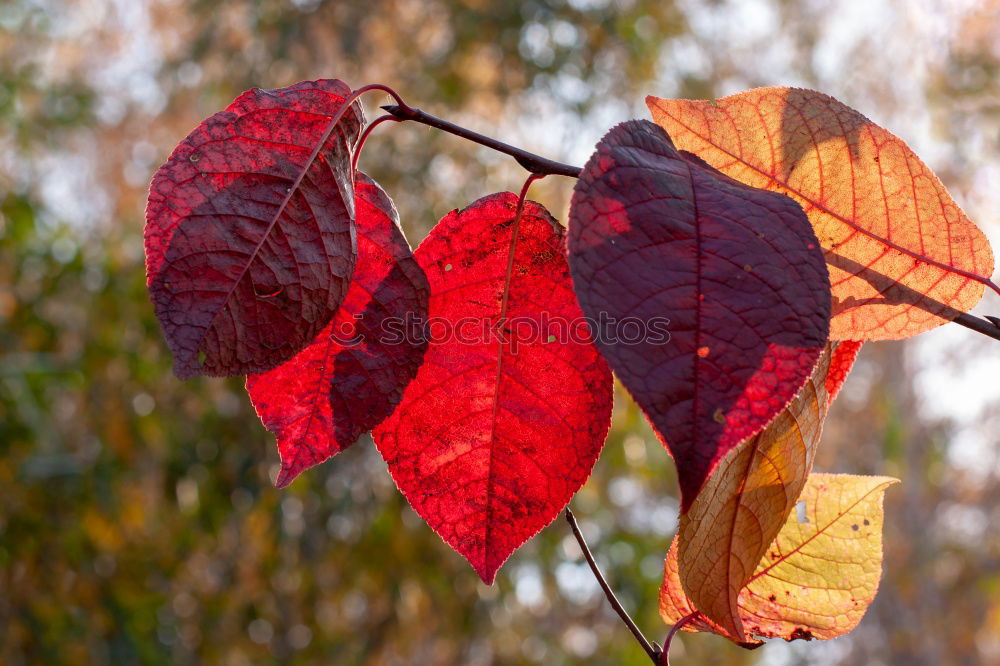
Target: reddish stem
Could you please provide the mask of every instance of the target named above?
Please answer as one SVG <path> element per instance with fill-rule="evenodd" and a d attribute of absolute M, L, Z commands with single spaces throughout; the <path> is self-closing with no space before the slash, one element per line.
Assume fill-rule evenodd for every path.
<path fill-rule="evenodd" d="M 352 172 L 356 170 L 359 157 L 365 143 L 372 131 L 379 125 L 387 121 L 400 122 L 402 120 L 390 114 L 385 114 L 370 122 L 365 128 L 358 140 L 353 150 L 352 163 Z"/>
<path fill-rule="evenodd" d="M 669 655 L 669 651 L 674 637 L 677 633 L 684 625 L 693 620 L 700 614 L 697 610 L 680 619 L 673 627 L 672 627 L 667 636 L 659 659 L 658 666 L 670 666 Z"/>

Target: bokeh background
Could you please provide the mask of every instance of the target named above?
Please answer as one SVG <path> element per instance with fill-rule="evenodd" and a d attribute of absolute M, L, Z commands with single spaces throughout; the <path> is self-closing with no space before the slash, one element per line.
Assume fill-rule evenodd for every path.
<path fill-rule="evenodd" d="M 558 520 L 513 556 L 490 588 L 424 525 L 397 493 L 369 439 L 303 476 L 284 492 L 272 487 L 278 457 L 271 437 L 258 423 L 238 379 L 177 381 L 145 292 L 141 233 L 146 187 L 153 171 L 193 126 L 249 87 L 282 87 L 306 78 L 339 77 L 356 87 L 375 80 L 395 86 L 411 104 L 551 157 L 581 165 L 604 130 L 625 118 L 647 117 L 643 95 L 713 97 L 760 85 L 800 85 L 830 92 L 910 142 L 996 243 L 1000 210 L 1000 3 L 995 0 L 226 0 L 3 0 L 0 4 L 0 662 L 7 664 L 223 664 L 496 665 L 645 664 L 646 658 L 606 605 L 563 521 Z M 830 418 L 817 469 L 901 476 L 887 500 L 885 576 L 877 601 L 854 633 L 827 643 L 774 644 L 746 653 L 713 636 L 682 636 L 673 653 L 675 664 L 1000 664 L 1000 350 L 996 343 L 951 324 L 905 343 L 868 344 Z M 592 478 L 571 504 L 613 585 L 651 639 L 666 633 L 655 609 L 662 559 L 676 524 L 676 478 L 671 462 L 631 402 L 618 392 L 611 435 Z M 524 174 L 509 160 L 419 125 L 377 129 L 361 163 L 395 198 L 414 244 L 443 213 L 493 191 L 518 188 Z M 563 218 L 572 182 L 555 176 L 534 186 L 532 194 Z M 977 312 L 1000 314 L 1000 299 L 987 298 Z"/>

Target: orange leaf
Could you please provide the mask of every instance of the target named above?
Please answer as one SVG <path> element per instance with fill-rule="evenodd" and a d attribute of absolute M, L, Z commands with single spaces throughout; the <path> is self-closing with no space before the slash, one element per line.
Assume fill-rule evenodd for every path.
<path fill-rule="evenodd" d="M 695 615 L 681 628 L 686 631 L 708 631 L 725 636 L 746 647 L 758 646 L 764 638 L 805 639 L 829 639 L 847 633 L 858 624 L 877 592 L 882 568 L 882 501 L 885 489 L 899 481 L 894 478 L 815 473 L 810 475 L 799 500 L 800 510 L 790 515 L 738 598 L 740 620 L 750 633 L 749 640 L 736 638 L 698 612 L 682 591 L 677 566 L 677 538 L 672 545 L 665 562 L 665 577 L 660 597 L 660 613 L 666 624 L 675 624 L 690 615 Z"/>
<path fill-rule="evenodd" d="M 827 378 L 838 342 L 828 344 L 811 376 L 793 400 L 761 433 L 742 443 L 722 460 L 688 510 L 680 516 L 677 545 L 680 577 L 685 593 L 702 613 L 725 630 L 725 634 L 737 640 L 743 640 L 744 632 L 737 604 L 739 594 L 782 526 L 802 490 L 811 469 L 828 407 Z"/>
<path fill-rule="evenodd" d="M 903 141 L 833 98 L 811 90 L 763 87 L 712 101 L 645 98 L 655 121 L 667 130 L 678 147 L 693 152 L 724 173 L 751 186 L 785 193 L 803 206 L 824 249 L 830 272 L 833 295 L 831 338 L 847 340 L 905 338 L 938 326 L 977 305 L 985 285 L 1000 293 L 1000 288 L 987 278 L 993 273 L 993 256 L 986 237 L 966 216 L 938 179 Z"/>

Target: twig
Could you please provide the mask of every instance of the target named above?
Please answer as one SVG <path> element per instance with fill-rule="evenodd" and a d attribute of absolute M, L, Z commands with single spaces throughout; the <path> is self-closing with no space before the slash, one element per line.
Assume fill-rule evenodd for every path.
<path fill-rule="evenodd" d="M 660 666 L 660 652 L 652 646 L 621 604 L 605 579 L 596 562 L 581 532 L 571 509 L 567 506 L 565 516 L 580 547 L 593 573 L 610 604 L 648 655 L 655 666 Z"/>
<path fill-rule="evenodd" d="M 581 168 L 545 158 L 431 115 L 419 109 L 397 105 L 387 105 L 380 108 L 397 118 L 416 122 L 436 128 L 511 156 L 523 167 L 530 172 L 545 175 L 561 175 L 575 178 L 579 176 Z"/>
<path fill-rule="evenodd" d="M 983 319 L 967 313 L 963 313 L 953 320 L 956 323 L 994 339 L 1000 341 L 1000 324 L 992 321 L 994 318 Z"/>
<path fill-rule="evenodd" d="M 397 120 L 409 120 L 436 128 L 511 156 L 523 167 L 531 173 L 545 175 L 560 175 L 578 178 L 583 168 L 558 162 L 527 151 L 437 117 L 416 108 L 406 105 L 396 93 L 390 90 L 397 104 L 380 107 Z M 1000 341 L 1000 323 L 963 313 L 952 321 L 958 324 L 994 339 Z M 992 289 L 998 288 L 987 280 Z"/>

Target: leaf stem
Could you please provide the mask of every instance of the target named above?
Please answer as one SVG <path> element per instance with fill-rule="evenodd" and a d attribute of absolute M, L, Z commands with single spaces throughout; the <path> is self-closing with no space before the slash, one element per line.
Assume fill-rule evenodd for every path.
<path fill-rule="evenodd" d="M 695 611 L 680 619 L 670 630 L 665 640 L 658 664 L 658 666 L 670 666 L 669 656 L 669 652 L 673 639 L 676 634 L 684 625 L 693 620 L 700 614 L 699 611 Z"/>
<path fill-rule="evenodd" d="M 660 651 L 653 647 L 621 604 L 607 582 L 599 568 L 581 532 L 571 508 L 567 507 L 565 511 L 565 516 L 580 547 L 582 552 L 605 595 L 610 604 L 631 632 L 635 638 L 650 658 L 654 666 L 660 666 Z"/>
<path fill-rule="evenodd" d="M 551 160 L 460 126 L 427 113 L 419 109 L 397 104 L 382 106 L 383 110 L 401 120 L 409 120 L 430 126 L 511 156 L 523 167 L 531 173 L 546 175 L 560 175 L 577 178 L 582 168 Z"/>
<path fill-rule="evenodd" d="M 352 171 L 357 170 L 357 163 L 362 149 L 371 132 L 379 125 L 387 121 L 401 122 L 400 119 L 390 114 L 385 114 L 368 123 L 355 145 L 353 149 L 352 164 Z"/>

